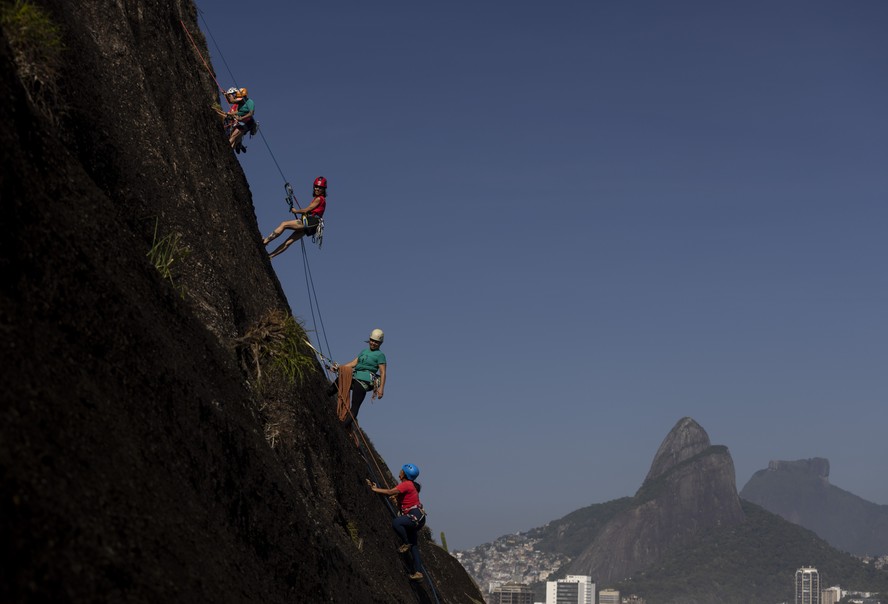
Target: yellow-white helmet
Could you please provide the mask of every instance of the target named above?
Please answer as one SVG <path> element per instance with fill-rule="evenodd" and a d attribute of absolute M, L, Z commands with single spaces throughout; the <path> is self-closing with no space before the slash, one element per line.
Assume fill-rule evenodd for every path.
<path fill-rule="evenodd" d="M 384 334 L 383 330 L 377 328 L 372 330 L 370 334 L 369 339 L 380 343 L 381 344 L 384 340 Z"/>

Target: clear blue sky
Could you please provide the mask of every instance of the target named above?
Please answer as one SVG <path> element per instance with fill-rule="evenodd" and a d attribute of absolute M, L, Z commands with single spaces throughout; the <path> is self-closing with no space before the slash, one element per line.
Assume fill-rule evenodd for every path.
<path fill-rule="evenodd" d="M 679 418 L 690 415 L 733 454 L 739 488 L 771 459 L 829 458 L 832 483 L 876 503 L 888 504 L 888 208 L 888 4 L 882 0 L 747 2 L 335 2 L 223 1 L 199 3 L 220 53 L 209 40 L 220 83 L 248 86 L 268 147 L 256 137 L 240 160 L 249 180 L 262 235 L 287 218 L 281 170 L 307 205 L 314 176 L 330 180 L 325 245 L 306 248 L 329 344 L 340 362 L 356 357 L 372 327 L 385 329 L 389 376 L 384 400 L 363 406 L 359 419 L 391 467 L 417 463 L 433 532 L 445 531 L 451 549 L 461 549 L 546 523 L 583 506 L 635 493 L 660 443 Z M 312 328 L 301 250 L 297 247 L 272 261 L 294 311 Z"/>

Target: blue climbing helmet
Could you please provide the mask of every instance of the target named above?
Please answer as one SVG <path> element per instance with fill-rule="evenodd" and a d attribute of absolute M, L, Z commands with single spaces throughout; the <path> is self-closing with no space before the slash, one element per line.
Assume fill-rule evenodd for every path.
<path fill-rule="evenodd" d="M 404 473 L 407 478 L 412 481 L 416 479 L 419 475 L 420 471 L 418 467 L 412 464 L 404 464 L 401 469 Z"/>

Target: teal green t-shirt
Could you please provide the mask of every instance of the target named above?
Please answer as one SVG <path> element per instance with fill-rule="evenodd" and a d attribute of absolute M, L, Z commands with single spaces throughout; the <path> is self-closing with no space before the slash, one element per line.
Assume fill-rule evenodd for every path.
<path fill-rule="evenodd" d="M 378 371 L 379 365 L 386 364 L 386 358 L 384 353 L 380 350 L 373 351 L 366 347 L 358 356 L 358 362 L 353 372 L 353 378 L 365 382 L 372 382 L 374 376 Z"/>
<path fill-rule="evenodd" d="M 252 99 L 247 98 L 243 103 L 239 103 L 239 105 L 237 113 L 239 117 L 245 115 L 251 111 L 255 111 L 254 110 L 255 105 Z"/>

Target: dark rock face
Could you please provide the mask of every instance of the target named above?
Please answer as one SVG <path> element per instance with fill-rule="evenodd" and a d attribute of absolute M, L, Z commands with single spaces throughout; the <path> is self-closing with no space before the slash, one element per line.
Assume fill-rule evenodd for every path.
<path fill-rule="evenodd" d="M 705 451 L 711 444 L 708 435 L 699 424 L 690 418 L 686 417 L 680 420 L 663 441 L 658 450 L 653 461 L 645 482 L 655 479 L 679 464 Z"/>
<path fill-rule="evenodd" d="M 821 458 L 793 461 L 771 461 L 768 468 L 755 473 L 740 492 L 741 497 L 816 533 L 836 548 L 858 555 L 878 555 L 888 552 L 888 506 L 872 503 L 829 483 L 829 461 Z"/>
<path fill-rule="evenodd" d="M 810 459 L 791 461 L 770 460 L 768 468 L 769 471 L 780 472 L 803 475 L 819 478 L 828 484 L 830 465 L 828 460 L 824 458 L 812 458 Z"/>
<path fill-rule="evenodd" d="M 247 183 L 210 108 L 214 86 L 181 27 L 183 20 L 207 56 L 192 4 L 185 0 L 98 0 L 94 2 L 39 1 L 61 28 L 65 50 L 56 83 L 59 91 L 47 112 L 30 101 L 3 30 L 0 34 L 0 95 L 4 100 L 4 128 L 0 129 L 2 236 L 0 240 L 0 378 L 0 602 L 434 602 L 428 586 L 408 582 L 386 506 L 363 485 L 368 470 L 325 401 L 320 371 L 300 387 L 280 392 L 290 426 L 273 448 L 266 439 L 257 391 L 249 387 L 228 342 L 270 311 L 288 307 L 262 248 Z M 475 586 L 453 558 L 426 538 L 421 544 L 424 560 L 445 601 L 482 600 Z M 156 225 L 161 235 L 177 232 L 191 253 L 181 263 L 174 289 L 146 259 Z"/>
<path fill-rule="evenodd" d="M 726 447 L 711 446 L 707 433 L 693 419 L 683 417 L 669 433 L 656 454 L 647 478 L 635 497 L 635 506 L 610 520 L 593 541 L 570 565 L 570 573 L 591 575 L 603 584 L 614 582 L 653 565 L 671 550 L 691 542 L 704 531 L 711 528 L 728 526 L 744 521 L 744 516 L 736 490 L 733 462 Z"/>

